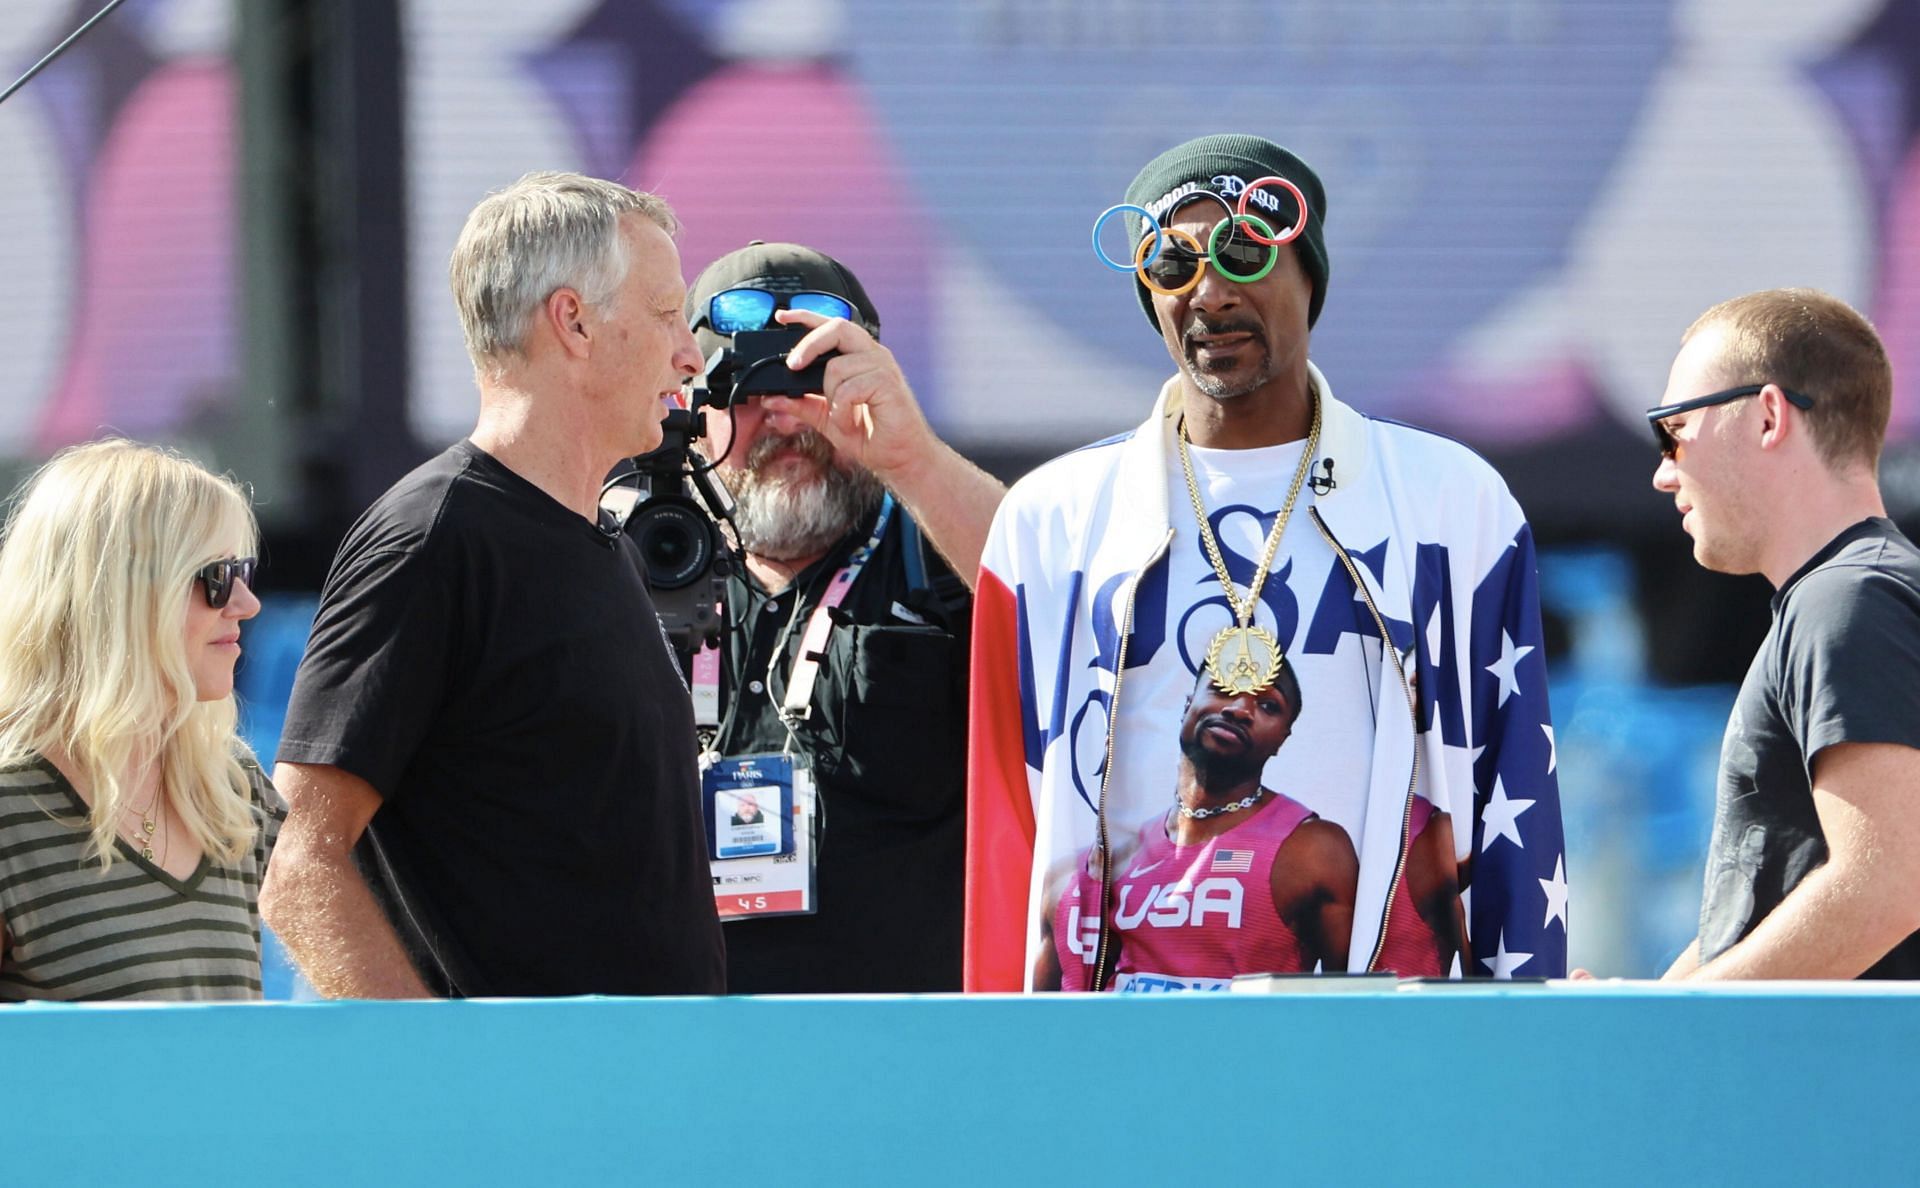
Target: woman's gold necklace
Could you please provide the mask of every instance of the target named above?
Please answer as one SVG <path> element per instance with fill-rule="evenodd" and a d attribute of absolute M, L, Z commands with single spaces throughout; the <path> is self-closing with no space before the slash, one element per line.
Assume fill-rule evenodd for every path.
<path fill-rule="evenodd" d="M 159 808 L 163 789 L 157 788 L 147 808 L 140 811 L 141 818 L 139 844 L 141 857 L 148 861 L 155 861 L 155 852 L 153 848 L 156 831 L 163 818 Z"/>
<path fill-rule="evenodd" d="M 1309 471 L 1321 429 L 1321 407 L 1315 397 L 1310 430 L 1284 504 L 1270 532 L 1244 602 L 1240 598 L 1213 533 L 1198 486 L 1190 456 L 1187 423 L 1183 414 L 1179 427 L 1179 453 L 1200 536 L 1236 622 L 1218 633 L 1210 643 L 1204 663 L 1215 686 L 1228 697 L 1257 692 L 1274 684 L 1286 659 L 1279 643 L 1272 633 L 1252 623 L 1260 594 L 1300 490 Z"/>

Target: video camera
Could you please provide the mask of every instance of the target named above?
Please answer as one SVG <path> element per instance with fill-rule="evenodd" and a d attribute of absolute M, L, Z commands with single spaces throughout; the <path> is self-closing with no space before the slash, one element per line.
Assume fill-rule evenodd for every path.
<path fill-rule="evenodd" d="M 723 622 L 720 611 L 727 579 L 738 564 L 717 525 L 732 512 L 729 497 L 691 453 L 691 442 L 704 434 L 704 414 L 697 410 L 669 409 L 663 424 L 662 445 L 633 459 L 633 469 L 616 481 L 636 478 L 637 495 L 623 526 L 641 552 L 644 576 L 663 627 L 684 672 L 691 672 L 691 657 L 703 644 L 718 645 Z"/>
<path fill-rule="evenodd" d="M 711 478 L 712 464 L 698 459 L 690 449 L 693 440 L 705 435 L 705 409 L 728 409 L 740 401 L 763 395 L 799 395 L 822 391 L 825 364 L 832 351 L 799 372 L 786 367 L 786 356 L 807 333 L 802 327 L 737 333 L 731 346 L 716 349 L 693 388 L 690 409 L 671 409 L 664 420 L 662 446 L 632 460 L 633 469 L 620 475 L 609 488 L 636 477 L 638 492 L 623 526 L 640 548 L 647 582 L 663 626 L 684 671 L 690 671 L 692 654 L 703 644 L 718 645 L 723 624 L 722 611 L 727 579 L 741 564 L 717 524 L 731 518 L 732 502 L 726 491 Z"/>
<path fill-rule="evenodd" d="M 786 357 L 806 335 L 806 328 L 796 327 L 735 333 L 731 348 L 722 346 L 708 359 L 701 386 L 695 389 L 694 407 L 728 408 L 743 400 L 764 395 L 798 395 L 823 392 L 825 364 L 838 352 L 828 352 L 801 371 L 792 371 L 786 364 Z"/>

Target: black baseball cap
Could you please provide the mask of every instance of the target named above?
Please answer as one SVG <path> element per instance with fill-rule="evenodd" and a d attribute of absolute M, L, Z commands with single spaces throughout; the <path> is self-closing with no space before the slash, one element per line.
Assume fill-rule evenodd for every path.
<path fill-rule="evenodd" d="M 781 295 L 813 291 L 841 296 L 853 306 L 863 327 L 878 340 L 880 332 L 880 317 L 860 282 L 844 264 L 817 250 L 793 243 L 768 243 L 758 240 L 716 259 L 696 279 L 688 292 L 684 312 L 690 324 L 696 325 L 696 337 L 703 355 L 710 356 L 715 349 L 728 343 L 728 336 L 717 334 L 703 323 L 707 306 L 714 295 L 734 288 L 757 288 Z"/>

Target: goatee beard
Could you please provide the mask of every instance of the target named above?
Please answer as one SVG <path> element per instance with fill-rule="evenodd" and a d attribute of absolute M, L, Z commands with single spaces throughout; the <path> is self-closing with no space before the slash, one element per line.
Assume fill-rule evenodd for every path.
<path fill-rule="evenodd" d="M 1183 355 L 1187 372 L 1195 386 L 1203 394 L 1214 399 L 1232 399 L 1256 390 L 1274 378 L 1271 350 L 1259 325 L 1252 322 L 1236 322 L 1213 325 L 1197 317 L 1188 326 L 1182 336 Z M 1248 346 L 1258 350 L 1258 358 L 1246 373 L 1248 378 L 1237 384 L 1225 377 L 1203 369 L 1198 360 L 1199 346 L 1194 342 L 1195 335 L 1216 335 L 1246 332 L 1253 337 Z"/>
<path fill-rule="evenodd" d="M 859 524 L 880 500 L 884 488 L 877 478 L 864 469 L 842 469 L 835 461 L 831 444 L 816 431 L 805 427 L 789 437 L 764 436 L 751 448 L 743 468 L 728 476 L 728 486 L 735 501 L 734 520 L 742 548 L 750 554 L 781 562 L 803 560 L 820 554 Z M 792 451 L 814 463 L 816 467 L 778 474 L 770 473 L 766 464 L 781 451 Z"/>
<path fill-rule="evenodd" d="M 1261 776 L 1266 763 L 1266 757 L 1257 756 L 1251 751 L 1238 756 L 1218 756 L 1204 747 L 1197 732 L 1195 737 L 1181 745 L 1182 752 L 1194 770 L 1196 783 L 1209 795 L 1220 795 L 1237 787 L 1250 779 L 1257 780 Z"/>

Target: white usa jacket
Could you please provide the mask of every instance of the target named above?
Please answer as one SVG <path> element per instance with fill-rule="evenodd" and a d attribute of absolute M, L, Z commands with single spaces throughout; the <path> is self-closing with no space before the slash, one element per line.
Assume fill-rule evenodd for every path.
<path fill-rule="evenodd" d="M 1452 817 L 1471 976 L 1564 976 L 1566 959 L 1566 903 L 1563 846 L 1531 531 L 1495 470 L 1464 446 L 1429 432 L 1365 416 L 1337 401 L 1316 367 L 1311 376 L 1323 403 L 1323 429 L 1310 474 L 1321 481 L 1305 517 L 1332 549 L 1366 608 L 1372 660 L 1380 670 L 1364 827 L 1354 839 L 1359 870 L 1348 970 L 1397 969 L 1388 940 L 1409 915 L 1404 880 L 1416 795 Z M 1150 617 L 1165 607 L 1135 605 L 1165 586 L 1169 546 L 1190 521 L 1170 518 L 1167 495 L 1182 395 L 1177 377 L 1165 385 L 1150 417 L 1132 433 L 1056 458 L 1015 484 L 993 520 L 976 593 L 970 728 L 966 983 L 969 990 L 1028 990 L 1045 935 L 1046 876 L 1092 846 L 1120 844 L 1119 825 L 1164 808 L 1172 770 L 1141 771 L 1130 740 L 1177 716 L 1194 677 Z M 1110 929 L 1100 932 L 1096 986 L 1111 985 Z"/>

